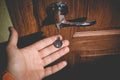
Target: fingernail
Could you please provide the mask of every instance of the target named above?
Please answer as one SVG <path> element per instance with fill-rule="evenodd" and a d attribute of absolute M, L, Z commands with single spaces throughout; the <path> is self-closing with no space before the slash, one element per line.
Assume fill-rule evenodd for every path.
<path fill-rule="evenodd" d="M 67 62 L 65 61 L 63 61 L 64 66 L 68 65 L 67 64 Z"/>
<path fill-rule="evenodd" d="M 68 46 L 70 44 L 69 40 L 65 40 L 65 44 Z"/>

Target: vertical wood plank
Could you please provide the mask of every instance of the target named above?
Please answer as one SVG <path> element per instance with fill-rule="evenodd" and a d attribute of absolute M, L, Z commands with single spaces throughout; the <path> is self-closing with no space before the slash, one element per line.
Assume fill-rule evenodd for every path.
<path fill-rule="evenodd" d="M 120 1 L 114 0 L 115 1 L 111 0 L 88 0 L 88 11 L 87 16 L 88 20 L 95 20 L 98 22 L 94 25 L 89 27 L 86 27 L 86 30 L 98 30 L 109 29 L 113 29 L 120 28 L 120 23 L 117 21 L 120 21 L 120 17 L 119 13 L 120 15 L 120 9 L 119 11 L 120 7 L 119 4 L 120 6 Z"/>
<path fill-rule="evenodd" d="M 38 29 L 35 19 L 33 12 L 33 9 L 32 0 L 6 0 L 7 5 L 10 15 L 11 16 L 14 27 L 15 27 L 19 34 L 19 36 L 22 36 L 30 34 L 38 31 Z"/>

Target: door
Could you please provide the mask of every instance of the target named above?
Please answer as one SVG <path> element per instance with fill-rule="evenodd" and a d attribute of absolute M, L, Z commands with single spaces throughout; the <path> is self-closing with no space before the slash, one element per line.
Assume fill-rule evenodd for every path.
<path fill-rule="evenodd" d="M 106 55 L 115 55 L 120 53 L 120 22 L 119 24 L 120 18 L 120 1 L 116 0 L 15 0 L 9 1 L 11 0 L 6 0 L 6 1 L 11 18 L 14 26 L 17 30 L 19 34 L 19 36 L 24 36 L 33 33 L 41 31 L 45 34 L 44 35 L 48 37 L 54 35 L 58 34 L 55 24 L 48 25 L 44 26 L 41 26 L 47 15 L 46 12 L 46 8 L 52 3 L 61 1 L 66 3 L 68 7 L 68 14 L 64 17 L 68 20 L 84 17 L 88 18 L 87 19 L 87 21 L 96 20 L 96 24 L 90 26 L 82 27 L 70 26 L 63 28 L 60 29 L 60 33 L 63 37 L 64 39 L 68 39 L 70 42 L 70 53 L 63 58 L 67 60 L 72 64 L 80 61 L 84 61 L 93 60 L 98 57 L 100 57 Z"/>
<path fill-rule="evenodd" d="M 115 71 L 120 72 L 117 64 L 115 64 L 114 68 L 106 64 L 113 63 L 119 63 L 119 59 L 116 56 L 116 60 L 112 62 L 111 60 L 105 63 L 103 58 L 103 63 L 97 64 L 96 62 L 89 65 L 83 62 L 89 62 L 94 61 L 99 58 L 101 57 L 120 54 L 120 21 L 120 5 L 120 1 L 116 0 L 6 0 L 6 1 L 11 18 L 14 26 L 18 32 L 20 37 L 23 36 L 37 32 L 38 32 L 42 31 L 45 36 L 47 37 L 58 34 L 55 24 L 48 25 L 44 26 L 42 26 L 42 22 L 44 21 L 47 16 L 46 12 L 46 8 L 52 3 L 61 1 L 66 3 L 68 7 L 68 14 L 65 16 L 66 20 L 70 20 L 83 17 L 86 17 L 88 22 L 89 21 L 96 20 L 96 24 L 90 26 L 82 27 L 71 26 L 65 27 L 60 29 L 60 33 L 63 37 L 64 39 L 68 39 L 70 42 L 70 53 L 61 58 L 60 60 L 63 59 L 67 60 L 70 64 L 70 66 L 69 66 L 62 71 L 55 75 L 45 80 L 89 80 L 95 80 L 99 79 L 94 77 L 96 76 L 104 80 L 105 77 L 109 78 L 110 77 L 116 77 L 117 76 Z M 71 64 L 75 66 L 71 68 Z M 113 74 L 109 72 L 113 70 Z M 81 62 L 83 63 L 81 65 L 80 61 Z M 103 66 L 107 66 L 108 67 L 103 67 Z M 102 65 L 102 69 L 101 71 L 101 67 Z M 85 66 L 82 65 L 86 64 L 85 65 Z M 90 65 L 93 64 L 93 66 Z"/>

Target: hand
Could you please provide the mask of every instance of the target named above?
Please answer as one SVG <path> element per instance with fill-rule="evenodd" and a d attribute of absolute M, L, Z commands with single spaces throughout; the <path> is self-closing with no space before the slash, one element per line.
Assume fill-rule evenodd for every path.
<path fill-rule="evenodd" d="M 8 66 L 7 68 L 10 73 L 14 76 L 15 80 L 41 80 L 45 77 L 50 75 L 60 70 L 66 66 L 67 65 L 66 61 L 63 61 L 55 65 L 48 67 L 44 67 L 58 59 L 64 55 L 69 52 L 69 48 L 67 46 L 69 45 L 69 41 L 68 40 L 64 40 L 63 42 L 63 46 L 60 48 L 55 48 L 52 44 L 57 38 L 59 36 L 53 36 L 39 41 L 31 45 L 21 49 L 20 50 L 17 46 L 18 38 L 18 34 L 16 30 L 13 28 L 11 28 L 10 31 L 11 31 L 11 35 L 9 40 L 8 45 L 6 49 L 8 54 Z"/>

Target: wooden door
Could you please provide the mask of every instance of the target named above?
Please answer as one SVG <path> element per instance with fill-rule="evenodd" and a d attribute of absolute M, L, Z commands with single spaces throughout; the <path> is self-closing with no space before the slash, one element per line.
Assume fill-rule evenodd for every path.
<path fill-rule="evenodd" d="M 61 35 L 62 35 L 64 39 L 68 39 L 70 42 L 70 53 L 63 58 L 67 60 L 71 63 L 79 62 L 79 60 L 84 61 L 88 60 L 89 59 L 94 59 L 94 58 L 106 55 L 112 55 L 119 54 L 120 52 L 120 44 L 119 46 L 120 40 L 120 14 L 120 1 L 116 0 L 11 0 L 6 0 L 6 1 L 11 18 L 14 26 L 17 30 L 19 34 L 19 36 L 22 36 L 41 31 L 48 37 L 57 34 L 57 30 L 54 24 L 42 27 L 41 28 L 42 23 L 45 19 L 47 15 L 45 9 L 46 11 L 46 7 L 50 5 L 52 3 L 61 1 L 66 3 L 68 5 L 68 9 L 69 11 L 65 18 L 68 20 L 83 17 L 87 17 L 87 21 L 96 20 L 97 22 L 96 24 L 88 27 L 77 27 L 73 26 L 71 27 L 61 28 Z"/>
<path fill-rule="evenodd" d="M 44 80 L 96 80 L 99 78 L 103 80 L 106 78 L 109 80 L 112 76 L 114 79 L 118 79 L 120 74 L 119 63 L 120 57 L 118 56 L 120 53 L 120 14 L 120 1 L 116 0 L 6 0 L 6 1 L 11 18 L 14 26 L 17 30 L 19 34 L 20 37 L 23 36 L 37 32 L 38 32 L 42 31 L 45 36 L 48 37 L 57 34 L 57 30 L 54 24 L 45 26 L 43 27 L 41 26 L 47 15 L 45 10 L 46 10 L 47 5 L 48 6 L 52 3 L 61 1 L 66 3 L 68 6 L 69 13 L 66 15 L 66 19 L 69 20 L 82 17 L 87 17 L 87 21 L 96 20 L 97 22 L 96 24 L 88 27 L 74 27 L 76 26 L 61 28 L 61 35 L 62 35 L 64 39 L 68 39 L 70 42 L 70 53 L 66 55 L 59 60 L 64 59 L 65 59 L 71 64 L 75 64 L 72 67 L 68 65 L 66 68 L 59 72 L 54 75 L 47 78 Z M 105 57 L 110 55 L 115 55 L 115 58 L 107 57 Z M 83 61 L 90 62 L 91 62 L 92 59 L 92 63 L 86 63 Z M 100 58 L 103 57 L 99 61 L 99 56 Z M 110 67 L 113 66 L 114 64 L 114 67 Z M 115 73 L 119 72 L 118 73 L 118 74 Z"/>

